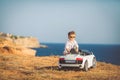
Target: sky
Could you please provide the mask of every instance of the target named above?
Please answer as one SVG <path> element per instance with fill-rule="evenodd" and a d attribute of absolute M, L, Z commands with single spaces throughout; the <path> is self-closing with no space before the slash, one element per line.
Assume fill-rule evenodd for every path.
<path fill-rule="evenodd" d="M 66 42 L 68 37 L 67 36 L 68 32 L 72 30 L 76 32 L 76 41 L 81 44 L 120 44 L 120 1 L 118 0 L 0 0 L 0 32 L 10 33 L 13 34 L 23 36 L 32 36 L 38 38 L 39 41 L 42 42 L 60 43 L 64 43 Z"/>

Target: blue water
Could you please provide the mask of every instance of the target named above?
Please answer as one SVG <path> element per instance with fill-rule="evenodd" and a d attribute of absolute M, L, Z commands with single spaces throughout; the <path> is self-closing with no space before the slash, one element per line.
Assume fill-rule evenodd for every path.
<path fill-rule="evenodd" d="M 93 52 L 96 57 L 97 60 L 100 61 L 114 64 L 119 65 L 120 65 L 120 45 L 109 45 L 95 44 L 79 44 L 80 49 L 86 49 Z M 47 44 L 43 43 L 49 47 L 47 48 L 35 48 L 36 52 L 37 50 L 36 56 L 43 56 L 58 55 L 63 55 L 64 48 L 65 44 L 61 43 L 45 43 Z"/>

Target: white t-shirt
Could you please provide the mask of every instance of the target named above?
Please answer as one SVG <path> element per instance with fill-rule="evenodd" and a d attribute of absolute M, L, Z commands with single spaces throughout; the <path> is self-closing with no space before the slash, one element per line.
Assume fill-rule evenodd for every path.
<path fill-rule="evenodd" d="M 75 47 L 79 48 L 78 43 L 77 44 L 76 40 L 72 41 L 68 40 L 65 45 L 65 48 L 64 53 L 68 53 L 66 49 L 69 49 L 70 50 Z"/>

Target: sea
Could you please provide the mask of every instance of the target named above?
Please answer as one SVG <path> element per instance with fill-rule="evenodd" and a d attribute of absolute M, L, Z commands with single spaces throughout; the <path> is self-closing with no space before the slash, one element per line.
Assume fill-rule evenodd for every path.
<path fill-rule="evenodd" d="M 99 61 L 113 64 L 118 65 L 120 65 L 120 43 L 119 45 L 113 44 L 79 44 L 80 49 L 88 50 L 93 52 L 96 57 L 97 61 Z M 63 43 L 41 43 L 48 46 L 47 48 L 34 48 L 36 51 L 36 56 L 51 56 L 56 55 L 54 56 L 59 56 L 63 55 L 64 48 L 65 44 Z"/>

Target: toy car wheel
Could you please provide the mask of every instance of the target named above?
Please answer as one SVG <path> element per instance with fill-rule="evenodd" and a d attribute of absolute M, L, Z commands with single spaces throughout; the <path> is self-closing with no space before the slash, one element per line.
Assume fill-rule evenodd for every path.
<path fill-rule="evenodd" d="M 86 61 L 84 65 L 84 66 L 83 70 L 86 71 L 88 71 L 88 62 Z"/>
<path fill-rule="evenodd" d="M 92 68 L 95 68 L 96 66 L 96 58 L 94 56 L 92 64 Z"/>
<path fill-rule="evenodd" d="M 58 67 L 57 70 L 60 71 L 63 69 Z"/>

